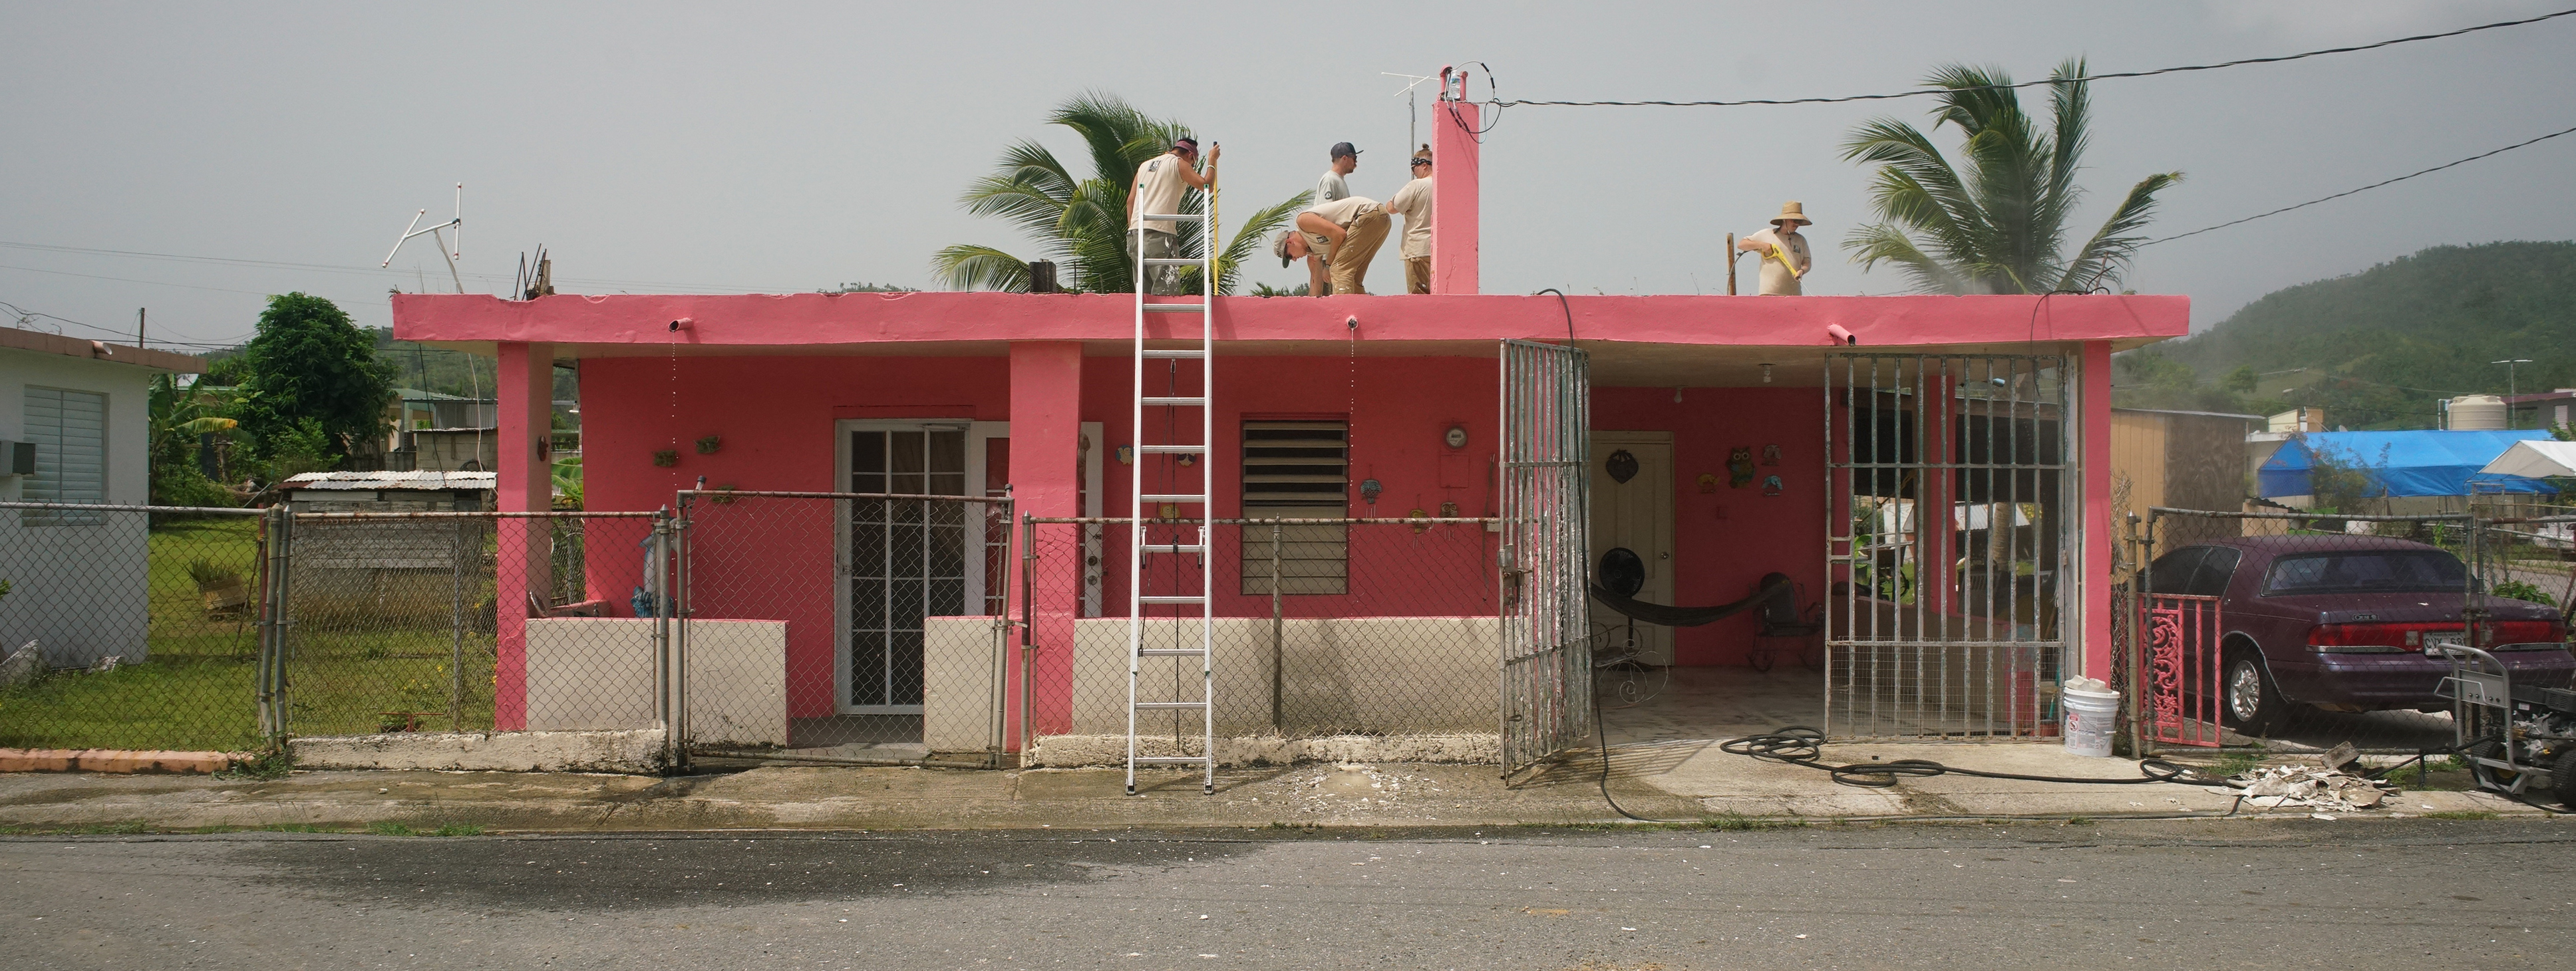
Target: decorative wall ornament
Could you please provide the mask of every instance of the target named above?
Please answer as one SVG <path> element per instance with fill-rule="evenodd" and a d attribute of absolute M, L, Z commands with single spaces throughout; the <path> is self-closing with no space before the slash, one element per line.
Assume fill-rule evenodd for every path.
<path fill-rule="evenodd" d="M 679 452 L 675 449 L 665 449 L 652 452 L 652 464 L 658 467 L 676 467 L 679 462 Z"/>
<path fill-rule="evenodd" d="M 1640 468 L 1639 462 L 1635 455 L 1624 449 L 1618 449 L 1605 458 L 1604 469 L 1614 482 L 1624 484 L 1631 480 L 1638 472 Z"/>
<path fill-rule="evenodd" d="M 709 435 L 695 440 L 695 447 L 698 454 L 707 455 L 717 454 L 722 446 L 720 435 Z"/>
<path fill-rule="evenodd" d="M 1778 466 L 1782 464 L 1782 447 L 1776 444 L 1770 444 L 1763 447 L 1761 464 L 1765 466 Z"/>
<path fill-rule="evenodd" d="M 1727 464 L 1730 486 L 1734 488 L 1742 488 L 1753 483 L 1757 477 L 1753 457 L 1753 450 L 1749 447 L 1731 448 Z"/>

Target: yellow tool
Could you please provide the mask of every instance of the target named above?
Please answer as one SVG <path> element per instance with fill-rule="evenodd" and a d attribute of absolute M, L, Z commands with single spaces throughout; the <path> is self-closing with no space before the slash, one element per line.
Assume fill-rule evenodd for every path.
<path fill-rule="evenodd" d="M 1786 253 L 1779 246 L 1773 245 L 1764 254 L 1766 258 L 1778 259 L 1791 274 L 1794 279 L 1802 277 L 1802 273 Z"/>

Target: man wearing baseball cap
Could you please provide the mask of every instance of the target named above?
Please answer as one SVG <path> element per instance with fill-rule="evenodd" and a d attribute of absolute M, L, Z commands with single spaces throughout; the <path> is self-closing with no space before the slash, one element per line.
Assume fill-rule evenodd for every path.
<path fill-rule="evenodd" d="M 1370 263 L 1387 236 L 1390 220 L 1380 203 L 1363 197 L 1349 196 L 1313 207 L 1297 215 L 1294 229 L 1281 233 L 1274 241 L 1274 252 L 1286 267 L 1299 259 L 1310 259 L 1310 294 L 1365 294 L 1364 280 Z M 1317 263 L 1329 266 L 1329 281 L 1323 280 Z"/>
<path fill-rule="evenodd" d="M 1130 259 L 1171 258 L 1178 254 L 1177 237 L 1172 220 L 1142 220 L 1144 214 L 1177 214 L 1185 193 L 1192 188 L 1205 188 L 1215 181 L 1221 145 L 1210 149 L 1204 174 L 1197 170 L 1198 146 L 1194 138 L 1178 138 L 1167 152 L 1142 163 L 1136 174 L 1127 199 Z M 1182 293 L 1180 266 L 1144 267 L 1144 276 L 1149 292 L 1155 295 L 1178 295 Z"/>
<path fill-rule="evenodd" d="M 1360 152 L 1351 143 L 1343 142 L 1332 146 L 1330 150 L 1330 162 L 1327 172 L 1322 176 L 1311 200 L 1311 205 L 1317 206 L 1352 196 L 1344 178 L 1356 169 Z"/>

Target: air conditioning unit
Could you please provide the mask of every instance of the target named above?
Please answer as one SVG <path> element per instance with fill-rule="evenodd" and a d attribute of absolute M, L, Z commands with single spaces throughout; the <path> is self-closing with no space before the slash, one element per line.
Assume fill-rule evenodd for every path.
<path fill-rule="evenodd" d="M 35 471 L 36 457 L 35 443 L 29 442 L 17 442 L 0 440 L 0 476 L 32 475 Z"/>

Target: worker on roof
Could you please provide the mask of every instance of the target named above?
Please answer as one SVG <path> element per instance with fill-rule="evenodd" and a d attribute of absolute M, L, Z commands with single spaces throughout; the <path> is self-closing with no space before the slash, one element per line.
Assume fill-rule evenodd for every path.
<path fill-rule="evenodd" d="M 1352 195 L 1299 213 L 1294 229 L 1282 233 L 1274 242 L 1274 254 L 1282 258 L 1284 268 L 1299 259 L 1308 259 L 1310 270 L 1310 294 L 1365 294 L 1364 280 L 1368 267 L 1386 237 L 1390 221 L 1383 207 L 1377 201 Z M 1317 264 L 1329 267 L 1329 280 Z"/>
<path fill-rule="evenodd" d="M 1772 221 L 1772 228 L 1744 236 L 1737 243 L 1737 250 L 1755 253 L 1760 261 L 1759 295 L 1801 295 L 1801 278 L 1812 268 L 1812 256 L 1807 242 L 1797 229 L 1810 224 L 1797 200 L 1785 203 L 1779 216 Z"/>
<path fill-rule="evenodd" d="M 1356 169 L 1360 152 L 1349 141 L 1334 144 L 1329 151 L 1330 163 L 1327 172 L 1323 174 L 1311 200 L 1311 204 L 1318 206 L 1352 196 L 1345 177 Z"/>
<path fill-rule="evenodd" d="M 1197 168 L 1198 146 L 1194 138 L 1177 138 L 1167 152 L 1146 161 L 1138 169 L 1126 201 L 1131 259 L 1172 258 L 1179 254 L 1175 224 L 1170 220 L 1142 220 L 1146 214 L 1178 214 L 1184 196 L 1190 188 L 1206 188 L 1215 181 L 1221 145 L 1210 147 L 1204 175 Z M 1176 295 L 1183 293 L 1179 266 L 1143 267 L 1149 294 Z"/>
<path fill-rule="evenodd" d="M 1428 295 L 1431 291 L 1431 271 L 1430 250 L 1433 221 L 1433 171 L 1431 150 L 1425 145 L 1412 155 L 1410 163 L 1412 177 L 1385 205 L 1387 212 L 1404 216 L 1405 224 L 1400 250 L 1405 266 L 1407 293 Z"/>

